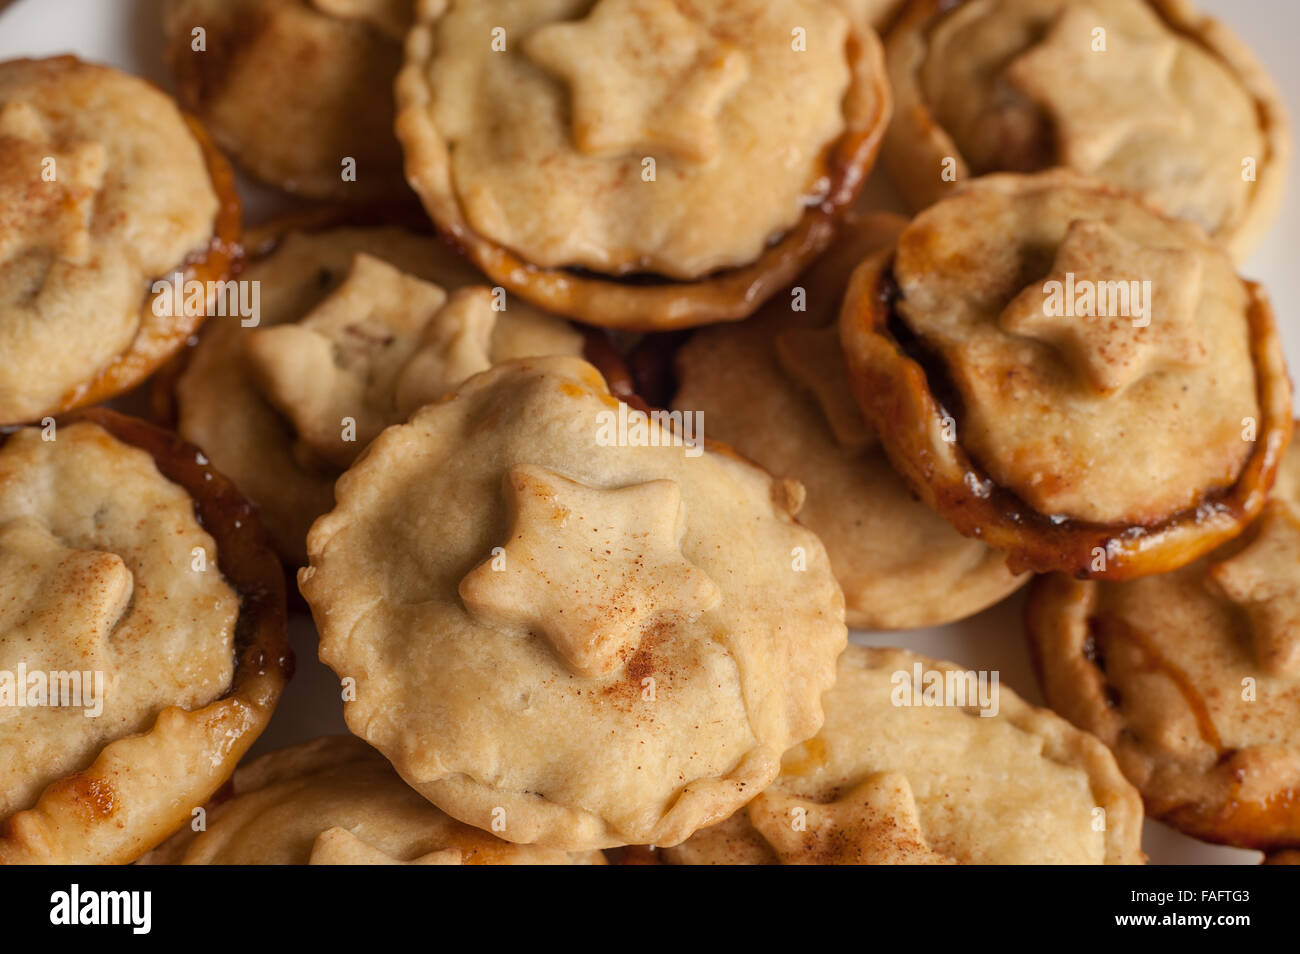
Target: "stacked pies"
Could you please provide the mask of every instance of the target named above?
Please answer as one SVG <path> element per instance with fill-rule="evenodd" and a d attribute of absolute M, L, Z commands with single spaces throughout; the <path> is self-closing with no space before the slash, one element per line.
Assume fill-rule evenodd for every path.
<path fill-rule="evenodd" d="M 143 81 L 68 57 L 0 62 L 0 862 L 299 864 L 1140 864 L 1143 817 L 1290 864 L 1300 851 L 1300 453 L 1292 448 L 1292 391 L 1269 295 L 1236 270 L 1275 212 L 1289 152 L 1286 117 L 1268 77 L 1229 31 L 1176 0 L 234 0 L 168 0 L 162 26 L 179 104 Z M 1029 648 L 1049 710 L 981 673 L 903 649 L 849 646 L 848 628 L 901 631 L 965 620 L 1023 589 Z M 244 762 L 294 668 L 286 637 L 286 572 L 315 620 L 319 658 L 337 674 L 349 736 L 317 738 Z M 317 205 L 242 232 L 232 174 L 218 147 L 258 180 Z M 858 194 L 880 151 L 913 218 L 867 210 Z M 148 380 L 154 424 L 94 406 Z"/>

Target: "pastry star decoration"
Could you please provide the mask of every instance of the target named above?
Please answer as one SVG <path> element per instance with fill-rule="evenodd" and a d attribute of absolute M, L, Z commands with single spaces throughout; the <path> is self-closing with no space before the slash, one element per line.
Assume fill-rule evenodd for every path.
<path fill-rule="evenodd" d="M 347 467 L 381 430 L 406 419 L 412 411 L 445 395 L 468 377 L 491 366 L 490 347 L 496 318 L 488 288 L 461 289 L 449 298 L 440 287 L 403 272 L 388 263 L 363 253 L 356 256 L 346 281 L 299 322 L 258 329 L 244 338 L 244 360 L 266 399 L 292 423 L 300 441 L 313 456 L 337 467 Z M 343 418 L 355 420 L 355 440 L 344 440 Z"/>
<path fill-rule="evenodd" d="M 1223 592 L 1244 607 L 1250 623 L 1254 654 L 1266 674 L 1277 676 L 1300 673 L 1300 515 L 1286 503 L 1275 500 L 1269 502 L 1259 519 L 1257 536 L 1247 547 L 1228 560 L 1212 565 L 1207 574 Z"/>
<path fill-rule="evenodd" d="M 864 865 L 869 864 L 950 864 L 956 862 L 930 848 L 924 838 L 912 790 L 904 774 L 886 771 L 869 777 L 836 801 L 826 804 L 768 791 L 755 798 L 748 808 L 750 822 L 774 850 L 782 864 Z"/>
<path fill-rule="evenodd" d="M 611 490 L 583 485 L 540 466 L 520 465 L 509 469 L 504 480 L 513 518 L 504 554 L 479 566 L 460 581 L 459 592 L 466 608 L 479 621 L 498 628 L 523 629 L 544 638 L 572 671 L 584 677 L 606 677 L 629 659 L 649 627 L 693 619 L 720 603 L 720 591 L 710 577 L 684 557 L 680 548 L 680 490 L 676 481 L 660 479 Z"/>
<path fill-rule="evenodd" d="M 19 100 L 0 104 L 0 263 L 28 249 L 42 249 L 72 264 L 84 264 L 90 252 L 90 228 L 98 195 L 103 185 L 107 153 L 101 143 L 81 141 L 57 146 L 49 141 L 44 118 L 31 104 Z M 47 170 L 52 171 L 53 181 L 46 181 Z"/>
<path fill-rule="evenodd" d="M 817 399 L 827 422 L 840 445 L 851 451 L 863 451 L 875 442 L 875 437 L 863 417 L 852 392 L 840 343 L 838 323 L 825 328 L 791 328 L 777 334 L 775 343 L 778 360 L 788 375 Z"/>
<path fill-rule="evenodd" d="M 1107 28 L 1086 4 L 1066 3 L 1041 43 L 1011 62 L 1005 73 L 1006 80 L 1048 110 L 1055 125 L 1060 164 L 1087 171 L 1097 170 L 1133 134 L 1159 128 L 1189 132 L 1192 117 L 1172 89 L 1171 76 L 1179 50 L 1177 39 L 1171 34 L 1153 38 L 1138 37 Z M 1094 30 L 1105 29 L 1106 50 L 1094 49 Z"/>
<path fill-rule="evenodd" d="M 461 852 L 454 848 L 436 850 L 408 861 L 404 861 L 365 841 L 349 830 L 341 827 L 332 827 L 320 833 L 313 844 L 309 860 L 309 865 L 460 865 L 462 861 Z"/>
<path fill-rule="evenodd" d="M 69 547 L 36 521 L 25 518 L 0 526 L 0 590 L 12 596 L 0 609 L 0 670 L 14 671 L 20 659 L 32 670 L 107 670 L 108 639 L 128 607 L 134 588 L 134 576 L 117 554 Z"/>
<path fill-rule="evenodd" d="M 1003 330 L 1049 343 L 1072 365 L 1092 390 L 1101 395 L 1116 394 L 1151 371 L 1172 367 L 1192 368 L 1204 364 L 1208 356 L 1196 319 L 1202 269 L 1198 256 L 1187 250 L 1144 247 L 1125 238 L 1104 223 L 1082 220 L 1071 223 L 1048 277 L 1041 283 L 1031 284 L 1009 304 L 998 320 Z"/>
<path fill-rule="evenodd" d="M 748 58 L 739 48 L 712 35 L 703 25 L 687 17 L 672 0 L 600 0 L 585 20 L 554 24 L 541 27 L 524 42 L 526 56 L 568 84 L 571 92 L 572 134 L 579 151 L 599 156 L 665 149 L 685 159 L 704 163 L 717 154 L 719 141 L 717 122 L 722 106 L 748 77 Z"/>

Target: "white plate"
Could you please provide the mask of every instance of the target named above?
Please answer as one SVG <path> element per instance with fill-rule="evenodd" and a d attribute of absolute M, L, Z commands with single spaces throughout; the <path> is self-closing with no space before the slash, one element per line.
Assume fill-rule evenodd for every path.
<path fill-rule="evenodd" d="M 69 52 L 141 75 L 167 88 L 170 84 L 161 54 L 161 0 L 19 0 L 0 14 L 0 59 Z M 1038 705 L 1043 703 L 1030 668 L 1020 618 L 1023 594 L 962 623 L 902 634 L 854 633 L 854 641 L 869 645 L 900 645 L 974 669 L 999 670 L 1001 681 Z M 295 617 L 291 629 L 299 666 L 269 727 L 254 749 L 256 754 L 328 733 L 346 732 L 336 676 L 316 660 L 316 635 L 309 617 Z M 1294 38 L 1300 34 L 1300 4 L 1278 0 L 1203 0 L 1201 7 L 1231 25 L 1255 51 L 1281 87 L 1292 115 L 1300 115 L 1300 64 L 1294 56 Z M 1300 194 L 1291 188 L 1278 221 L 1266 242 L 1243 271 L 1264 283 L 1273 298 L 1291 367 L 1300 369 L 1300 323 L 1293 306 L 1300 297 L 1300 271 L 1295 267 L 1294 250 L 1300 246 Z M 1212 846 L 1187 838 L 1160 824 L 1147 821 L 1143 844 L 1153 864 L 1254 864 L 1260 853 Z M 289 205 L 281 196 L 241 180 L 247 222 L 258 222 Z M 877 207 L 901 209 L 882 174 L 869 182 L 865 200 Z"/>

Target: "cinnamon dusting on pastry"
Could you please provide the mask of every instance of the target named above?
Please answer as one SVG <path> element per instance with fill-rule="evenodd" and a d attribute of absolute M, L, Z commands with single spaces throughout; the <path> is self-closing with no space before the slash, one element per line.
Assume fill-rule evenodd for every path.
<path fill-rule="evenodd" d="M 716 605 L 722 596 L 711 579 L 680 553 L 680 491 L 676 483 L 664 479 L 616 489 L 589 487 L 537 466 L 519 465 L 507 472 L 506 487 L 513 516 L 512 529 L 501 554 L 478 567 L 462 580 L 458 590 L 469 612 L 490 625 L 521 628 L 545 637 L 572 671 L 587 677 L 609 674 L 657 621 L 679 617 L 690 620 Z"/>

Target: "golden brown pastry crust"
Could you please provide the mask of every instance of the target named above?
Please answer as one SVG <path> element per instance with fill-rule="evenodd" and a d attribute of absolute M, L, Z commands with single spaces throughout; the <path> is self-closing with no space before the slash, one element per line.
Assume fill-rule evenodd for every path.
<path fill-rule="evenodd" d="M 465 864 L 469 865 L 552 864 L 606 864 L 601 852 L 570 853 L 510 843 L 451 819 L 405 784 L 378 752 L 353 736 L 323 737 L 261 756 L 237 770 L 230 784 L 205 810 L 204 829 L 196 833 L 189 825 L 140 861 L 145 864 L 390 864 Z"/>
<path fill-rule="evenodd" d="M 1192 507 L 1123 522 L 1097 521 L 1041 513 L 1011 491 L 998 484 L 964 444 L 961 408 L 946 409 L 939 393 L 951 390 L 944 359 L 925 351 L 898 310 L 900 291 L 893 277 L 895 253 L 885 251 L 868 260 L 856 272 L 847 293 L 841 323 L 842 340 L 858 402 L 879 433 L 891 460 L 925 502 L 943 514 L 958 530 L 1009 553 L 1012 570 L 1059 571 L 1101 579 L 1119 580 L 1178 568 L 1238 533 L 1261 509 L 1291 435 L 1291 389 L 1271 308 L 1261 287 L 1241 279 L 1248 304 L 1244 318 L 1256 385 L 1258 416 L 1254 447 L 1229 486 L 1203 489 Z M 1118 190 L 1062 170 L 1027 176 L 1000 175 L 972 181 L 966 189 L 984 194 L 1085 189 L 1101 202 L 1117 201 L 1142 211 L 1139 201 Z M 918 232 L 911 266 L 925 282 L 924 254 L 927 247 L 951 262 L 955 250 Z M 982 260 L 975 256 L 966 272 L 977 275 Z M 1109 492 L 1122 495 L 1124 487 L 1114 486 Z M 1014 235 L 1000 239 L 1008 247 Z"/>
<path fill-rule="evenodd" d="M 454 184 L 450 145 L 432 117 L 434 95 L 426 69 L 436 52 L 436 27 L 455 0 L 435 0 L 421 5 L 407 44 L 407 62 L 397 80 L 397 132 L 405 150 L 407 176 L 437 225 L 487 276 L 545 309 L 598 326 L 634 330 L 663 330 L 742 319 L 795 278 L 832 240 L 835 221 L 858 193 L 875 159 L 889 117 L 890 98 L 879 40 L 852 8 L 844 8 L 852 23 L 848 51 L 852 80 L 845 102 L 845 132 L 824 154 L 825 198 L 809 207 L 793 227 L 773 238 L 756 260 L 688 280 L 641 282 L 588 270 L 536 265 L 510 248 L 479 233 L 469 223 Z"/>
<path fill-rule="evenodd" d="M 1122 583 L 1076 581 L 1059 574 L 1040 577 L 1033 583 L 1024 615 L 1032 654 L 1047 703 L 1076 725 L 1095 734 L 1114 751 L 1122 770 L 1142 792 L 1149 814 L 1198 839 L 1267 851 L 1300 848 L 1300 641 L 1294 622 L 1300 600 L 1300 498 L 1300 447 L 1288 451 L 1278 485 L 1263 515 L 1237 539 L 1175 572 Z"/>
<path fill-rule="evenodd" d="M 848 276 L 863 258 L 896 239 L 906 220 L 888 215 L 857 217 L 849 215 L 832 250 L 798 279 L 807 312 L 792 310 L 792 300 L 782 295 L 745 323 L 698 330 L 676 353 L 676 409 L 702 411 L 708 432 L 774 474 L 800 480 L 808 491 L 798 519 L 820 536 L 845 595 L 847 624 L 854 628 L 905 629 L 936 625 L 971 615 L 993 604 L 1029 580 L 1008 571 L 1004 554 L 958 534 L 935 512 L 917 500 L 891 465 L 861 416 L 850 390 L 835 325 Z"/>
<path fill-rule="evenodd" d="M 414 200 L 402 174 L 402 155 L 393 130 L 392 85 L 401 64 L 401 40 L 415 0 L 369 0 L 352 11 L 317 0 L 169 0 L 164 9 L 165 54 L 182 103 L 202 119 L 222 147 L 257 179 L 289 192 L 316 199 L 343 201 Z M 344 181 L 342 163 L 346 157 L 356 160 L 356 180 Z M 194 51 L 192 30 L 205 29 L 205 50 Z"/>
<path fill-rule="evenodd" d="M 929 38 L 942 18 L 967 4 L 980 4 L 988 18 L 997 17 L 999 4 L 985 0 L 914 0 L 900 15 L 887 36 L 887 57 L 896 103 L 892 124 L 886 135 L 883 157 L 892 179 L 914 209 L 924 208 L 946 195 L 971 176 L 1000 171 L 1032 171 L 1055 163 L 1026 151 L 1023 166 L 974 168 L 932 109 L 921 74 L 929 54 Z M 1276 86 L 1250 50 L 1222 23 L 1198 13 L 1189 0 L 1132 0 L 1146 6 L 1170 32 L 1215 61 L 1237 81 L 1253 104 L 1266 154 L 1257 157 L 1256 177 L 1246 206 L 1227 221 L 1206 228 L 1241 262 L 1258 243 L 1279 209 L 1291 149 L 1288 114 Z M 1137 161 L 1115 184 L 1134 189 L 1143 188 L 1135 178 L 1143 173 L 1143 164 Z M 939 173 L 948 159 L 954 162 L 954 175 L 945 180 Z M 1176 177 L 1165 176 L 1165 184 L 1171 192 L 1176 189 Z M 1206 131 L 1207 139 L 1220 143 L 1225 137 Z M 1208 175 L 1197 175 L 1196 187 L 1205 187 Z M 1023 130 L 1027 140 L 1043 134 Z"/>
<path fill-rule="evenodd" d="M 118 440 L 151 453 L 160 472 L 194 497 L 196 514 L 217 543 L 219 570 L 241 600 L 235 638 L 236 664 L 231 687 L 220 699 L 192 712 L 173 706 L 161 710 L 151 730 L 111 741 L 86 768 L 49 785 L 32 807 L 0 821 L 0 863 L 127 863 L 154 847 L 189 819 L 191 806 L 204 803 L 229 778 L 239 760 L 266 726 L 293 665 L 287 638 L 284 588 L 280 565 L 265 538 L 253 508 L 224 476 L 211 469 L 200 451 L 171 434 L 115 412 L 97 408 L 79 411 L 60 420 L 59 427 L 81 421 L 93 422 Z"/>
<path fill-rule="evenodd" d="M 915 706 L 898 704 L 899 677 L 963 672 L 959 667 L 898 649 L 849 647 L 839 660 L 836 685 L 825 695 L 826 721 L 819 735 L 790 749 L 783 758 L 781 774 L 764 792 L 732 817 L 662 852 L 666 861 L 679 864 L 1141 864 L 1142 802 L 1103 744 L 1047 710 L 1031 706 L 1002 684 L 996 687 L 997 715 L 986 717 L 976 705 Z"/>
<path fill-rule="evenodd" d="M 155 314 L 154 307 L 157 296 L 146 292 L 140 304 L 138 324 L 129 346 L 102 366 L 92 377 L 64 392 L 57 400 L 36 406 L 27 397 L 18 400 L 12 410 L 0 404 L 0 423 L 10 424 L 28 422 L 111 399 L 139 385 L 177 353 L 205 320 L 205 314 Z M 196 118 L 178 114 L 197 144 L 216 201 L 211 238 L 174 263 L 184 282 L 219 283 L 230 278 L 242 262 L 240 202 L 230 166 Z M 7 67 L 45 72 L 44 83 L 62 73 L 81 82 L 99 72 L 117 81 L 120 75 L 104 67 L 84 63 L 69 55 L 42 60 L 11 61 Z M 172 272 L 147 276 L 150 286 L 154 279 L 172 281 Z M 150 95 L 163 95 L 149 86 Z M 131 83 L 143 82 L 131 77 Z"/>
<path fill-rule="evenodd" d="M 780 752 L 820 724 L 820 698 L 845 639 L 842 598 L 818 540 L 793 520 L 799 490 L 727 455 L 656 444 L 601 443 L 599 418 L 620 408 L 592 366 L 571 357 L 550 357 L 504 363 L 466 382 L 450 400 L 423 408 L 405 425 L 388 429 L 338 482 L 336 508 L 314 524 L 299 584 L 321 629 L 321 659 L 357 686 L 344 711 L 350 726 L 387 755 L 406 781 L 453 817 L 484 828 L 500 814 L 505 839 L 573 850 L 633 843 L 671 844 L 728 814 L 776 775 Z M 436 541 L 420 528 L 442 527 Z"/>
<path fill-rule="evenodd" d="M 158 419 L 201 446 L 257 506 L 279 552 L 295 566 L 305 563 L 305 537 L 312 522 L 332 506 L 334 482 L 343 470 L 318 456 L 295 452 L 299 436 L 255 382 L 244 353 L 243 341 L 259 331 L 298 321 L 341 285 L 356 254 L 369 253 L 411 274 L 449 289 L 479 284 L 483 277 L 433 236 L 406 229 L 418 225 L 414 217 L 381 208 L 360 212 L 345 208 L 327 208 L 278 219 L 251 232 L 247 239 L 250 261 L 242 277 L 261 282 L 264 295 L 261 322 L 257 328 L 244 328 L 236 321 L 213 323 L 186 354 L 155 382 L 153 399 Z M 508 306 L 542 318 L 524 302 L 514 301 Z"/>

